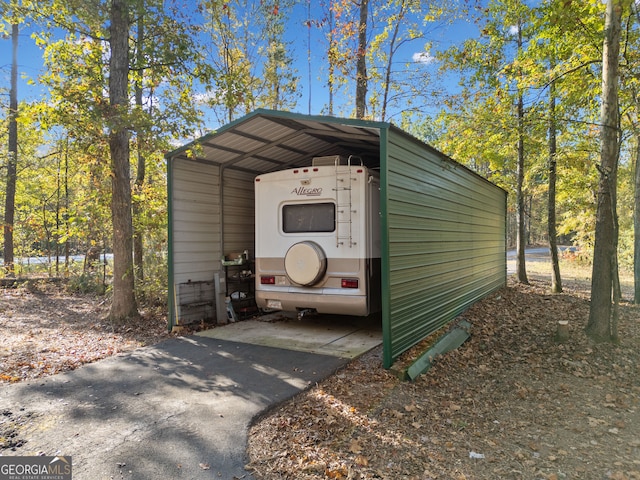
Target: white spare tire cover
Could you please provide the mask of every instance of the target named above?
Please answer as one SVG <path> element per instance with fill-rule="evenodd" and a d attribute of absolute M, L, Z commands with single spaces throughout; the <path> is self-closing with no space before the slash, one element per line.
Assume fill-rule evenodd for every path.
<path fill-rule="evenodd" d="M 327 265 L 326 255 L 320 246 L 314 242 L 310 241 L 305 241 L 296 244 L 290 247 L 285 256 L 285 270 L 290 280 L 297 284 L 304 286 L 313 286 L 322 279 L 326 271 Z"/>

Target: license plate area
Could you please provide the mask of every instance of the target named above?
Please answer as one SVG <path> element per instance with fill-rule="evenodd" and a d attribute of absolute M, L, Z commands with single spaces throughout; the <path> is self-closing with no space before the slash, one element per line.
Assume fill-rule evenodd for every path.
<path fill-rule="evenodd" d="M 275 309 L 280 310 L 282 309 L 282 303 L 280 300 L 268 299 L 267 300 L 267 308 Z"/>

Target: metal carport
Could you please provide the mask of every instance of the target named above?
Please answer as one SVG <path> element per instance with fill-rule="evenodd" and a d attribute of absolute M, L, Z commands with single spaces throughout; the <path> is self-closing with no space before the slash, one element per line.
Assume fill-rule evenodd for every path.
<path fill-rule="evenodd" d="M 257 174 L 288 168 L 310 166 L 313 157 L 338 154 L 360 156 L 369 168 L 379 168 L 381 177 L 382 273 L 382 314 L 384 365 L 387 369 L 400 354 L 453 319 L 472 304 L 506 283 L 506 192 L 448 157 L 389 123 L 306 115 L 268 110 L 257 110 L 246 116 L 167 154 L 169 245 L 169 327 L 193 320 L 180 297 L 195 294 L 183 288 L 201 283 L 208 285 L 222 268 L 220 260 L 225 253 L 248 250 L 252 255 L 254 242 L 254 209 L 253 180 Z"/>

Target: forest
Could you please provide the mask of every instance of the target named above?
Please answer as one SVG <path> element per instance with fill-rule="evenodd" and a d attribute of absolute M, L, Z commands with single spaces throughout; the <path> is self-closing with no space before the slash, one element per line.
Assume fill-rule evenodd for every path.
<path fill-rule="evenodd" d="M 616 302 L 620 301 L 619 269 L 634 273 L 636 303 L 640 302 L 640 83 L 640 11 L 632 0 L 444 0 L 326 0 L 317 2 L 289 0 L 64 0 L 2 0 L 0 87 L 2 135 L 0 158 L 3 277 L 39 274 L 66 278 L 77 290 L 107 292 L 111 297 L 111 318 L 126 322 L 136 318 L 140 302 L 166 302 L 167 205 L 165 152 L 260 108 L 392 122 L 509 191 L 507 247 L 517 249 L 517 281 L 528 283 L 523 249 L 529 245 L 549 245 L 554 263 L 551 290 L 562 291 L 556 245 L 573 245 L 576 260 L 593 266 L 592 303 L 588 331 L 595 340 L 615 340 Z M 41 69 L 27 71 L 26 47 L 37 48 Z"/>

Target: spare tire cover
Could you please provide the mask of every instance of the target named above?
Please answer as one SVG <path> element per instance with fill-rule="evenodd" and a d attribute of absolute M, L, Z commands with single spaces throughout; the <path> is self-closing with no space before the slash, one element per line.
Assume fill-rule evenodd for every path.
<path fill-rule="evenodd" d="M 319 282 L 323 277 L 326 271 L 327 265 L 326 255 L 320 246 L 314 242 L 310 241 L 303 241 L 290 247 L 285 256 L 285 270 L 290 280 L 297 284 L 304 286 L 312 286 Z"/>

